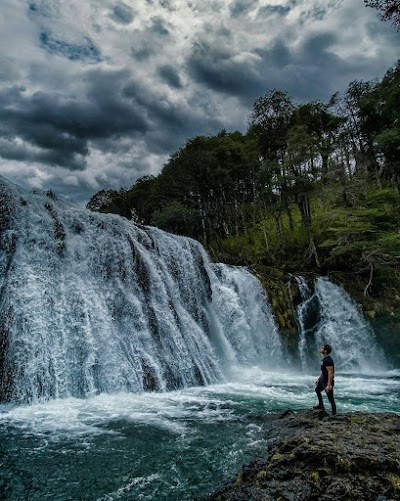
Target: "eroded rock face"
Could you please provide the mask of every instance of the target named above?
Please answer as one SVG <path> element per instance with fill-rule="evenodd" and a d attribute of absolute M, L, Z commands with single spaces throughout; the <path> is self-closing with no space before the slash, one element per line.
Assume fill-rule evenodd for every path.
<path fill-rule="evenodd" d="M 400 415 L 388 413 L 351 413 L 326 418 L 317 412 L 310 411 L 297 413 L 287 412 L 282 416 L 274 415 L 266 418 L 271 423 L 270 432 L 271 444 L 268 451 L 268 460 L 259 458 L 243 468 L 232 482 L 211 497 L 212 500 L 300 500 L 389 500 L 400 499 Z"/>

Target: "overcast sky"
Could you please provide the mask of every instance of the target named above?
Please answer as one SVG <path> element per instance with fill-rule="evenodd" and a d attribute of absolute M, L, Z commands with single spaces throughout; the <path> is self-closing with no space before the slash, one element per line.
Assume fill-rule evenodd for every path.
<path fill-rule="evenodd" d="M 365 7 L 362 0 L 113 0 L 0 0 L 0 174 L 25 187 L 34 186 L 65 195 L 82 204 L 102 188 L 130 187 L 140 176 L 158 173 L 169 156 L 190 137 L 201 134 L 212 134 L 221 129 L 245 131 L 252 104 L 256 98 L 275 88 L 288 91 L 297 102 L 315 99 L 326 99 L 355 79 L 381 78 L 400 55 L 400 35 L 390 25 L 379 20 L 376 11 Z"/>

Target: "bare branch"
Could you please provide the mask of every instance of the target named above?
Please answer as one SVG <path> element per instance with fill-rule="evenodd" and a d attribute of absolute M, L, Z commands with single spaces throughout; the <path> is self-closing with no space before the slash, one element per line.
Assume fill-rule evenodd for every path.
<path fill-rule="evenodd" d="M 363 0 L 366 6 L 377 9 L 380 13 L 381 20 L 387 21 L 391 20 L 393 24 L 398 31 L 400 28 L 400 0 Z"/>

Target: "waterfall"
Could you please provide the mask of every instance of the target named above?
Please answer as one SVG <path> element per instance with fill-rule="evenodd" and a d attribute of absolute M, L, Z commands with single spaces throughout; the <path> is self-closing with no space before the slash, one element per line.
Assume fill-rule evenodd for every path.
<path fill-rule="evenodd" d="M 163 391 L 224 381 L 236 367 L 260 366 L 269 369 L 282 366 L 284 358 L 278 329 L 270 306 L 259 281 L 245 268 L 211 263 L 202 246 L 194 240 L 169 234 L 156 228 L 139 226 L 116 215 L 92 213 L 50 193 L 25 191 L 0 177 L 0 401 L 27 402 L 69 397 L 83 397 L 105 392 Z M 385 368 L 384 357 L 374 338 L 374 333 L 357 306 L 343 289 L 320 277 L 311 289 L 302 277 L 296 277 L 303 302 L 297 308 L 299 331 L 299 355 L 305 372 L 318 364 L 318 347 L 323 343 L 331 344 L 338 371 L 368 371 Z"/>
<path fill-rule="evenodd" d="M 379 370 L 386 370 L 387 366 L 383 351 L 378 345 L 372 328 L 369 323 L 365 320 L 359 307 L 343 289 L 322 276 L 315 281 L 314 293 L 310 290 L 302 277 L 298 277 L 299 290 L 303 300 L 297 309 L 299 325 L 299 353 L 301 358 L 303 369 L 308 370 L 318 359 L 319 347 L 326 343 L 332 345 L 332 356 L 339 371 L 364 373 Z"/>
<path fill-rule="evenodd" d="M 310 342 L 313 338 L 312 333 L 319 320 L 319 311 L 316 294 L 312 292 L 304 277 L 296 276 L 295 278 L 297 283 L 302 301 L 297 307 L 297 314 L 299 337 L 298 349 L 303 371 L 306 371 L 311 364 L 311 360 L 308 354 L 313 348 L 310 344 Z"/>
<path fill-rule="evenodd" d="M 211 264 L 202 246 L 194 240 L 169 234 L 155 228 L 138 226 L 118 216 L 95 213 L 77 207 L 65 199 L 59 199 L 50 192 L 27 192 L 0 177 L 0 401 L 39 401 L 52 398 L 83 397 L 103 392 L 128 392 L 161 391 L 221 381 L 233 365 L 261 364 L 267 367 L 280 360 L 282 352 L 277 328 L 259 281 L 243 268 Z"/>
<path fill-rule="evenodd" d="M 282 362 L 283 353 L 278 328 L 270 305 L 261 284 L 257 278 L 244 268 L 215 264 L 213 268 L 216 277 L 213 281 L 213 302 L 216 320 L 220 331 L 229 332 L 229 342 L 235 354 L 235 361 L 240 365 L 259 365 L 272 368 Z M 262 336 L 263 332 L 268 332 L 268 337 Z"/>

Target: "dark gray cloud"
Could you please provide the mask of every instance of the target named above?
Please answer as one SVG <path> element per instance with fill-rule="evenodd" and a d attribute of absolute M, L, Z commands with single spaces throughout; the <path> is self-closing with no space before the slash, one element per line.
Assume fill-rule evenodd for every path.
<path fill-rule="evenodd" d="M 166 154 L 170 153 L 185 141 L 189 136 L 199 134 L 199 130 L 206 133 L 210 133 L 223 127 L 222 121 L 216 117 L 211 117 L 208 115 L 201 116 L 192 110 L 192 106 L 182 107 L 179 102 L 174 104 L 165 100 L 156 99 L 152 91 L 134 81 L 127 83 L 122 92 L 125 97 L 129 99 L 139 107 L 146 111 L 148 119 L 151 125 L 146 135 L 147 144 L 151 147 L 152 152 L 158 154 Z M 198 101 L 193 101 L 190 103 L 198 109 L 199 105 Z"/>
<path fill-rule="evenodd" d="M 43 0 L 38 0 L 36 1 L 32 1 L 28 3 L 28 7 L 29 13 L 32 16 L 40 16 L 50 18 L 52 14 L 52 10 L 51 5 L 50 3 Z"/>
<path fill-rule="evenodd" d="M 142 62 L 147 60 L 153 55 L 156 53 L 154 47 L 143 46 L 141 47 L 132 47 L 131 50 L 131 57 L 139 62 Z"/>
<path fill-rule="evenodd" d="M 40 35 L 40 46 L 50 53 L 62 56 L 74 61 L 81 60 L 91 62 L 97 62 L 101 61 L 101 55 L 99 50 L 88 37 L 84 37 L 84 44 L 73 44 L 60 39 L 47 32 L 42 32 Z"/>
<path fill-rule="evenodd" d="M 222 49 L 215 44 L 210 46 L 205 42 L 196 44 L 187 63 L 187 69 L 192 78 L 217 92 L 235 96 L 249 109 L 256 98 L 274 88 L 286 90 L 298 101 L 318 99 L 328 99 L 334 92 L 344 89 L 357 73 L 358 78 L 367 78 L 371 68 L 371 59 L 366 55 L 340 56 L 335 48 L 340 44 L 340 36 L 335 32 L 326 31 L 304 36 L 300 44 L 294 44 L 290 36 L 277 37 L 268 48 L 255 48 L 253 52 L 238 58 L 236 53 L 229 50 L 229 44 L 225 44 L 226 49 Z M 393 38 L 400 40 L 398 35 L 390 33 Z M 255 61 L 254 56 L 258 56 L 259 60 Z"/>
<path fill-rule="evenodd" d="M 284 16 L 288 14 L 292 8 L 294 6 L 288 5 L 269 5 L 261 7 L 258 11 L 258 15 L 262 15 L 268 17 L 274 14 L 276 14 L 280 16 Z"/>
<path fill-rule="evenodd" d="M 18 143 L 14 140 L 8 140 L 0 137 L 0 145 L 1 157 L 8 160 L 12 160 L 28 162 L 33 162 L 55 166 L 60 166 L 72 171 L 76 171 L 83 170 L 87 164 L 86 158 L 87 150 L 81 154 L 64 148 L 58 149 L 34 149 L 27 144 L 22 144 Z"/>
<path fill-rule="evenodd" d="M 134 12 L 132 8 L 126 4 L 121 2 L 112 7 L 111 18 L 116 22 L 121 24 L 128 25 L 133 22 L 134 16 Z"/>
<path fill-rule="evenodd" d="M 160 0 L 160 5 L 165 9 L 171 12 L 175 10 L 174 4 L 174 0 Z"/>
<path fill-rule="evenodd" d="M 88 72 L 85 77 L 86 93 L 78 97 L 65 95 L 58 92 L 45 92 L 38 91 L 31 94 L 27 88 L 20 86 L 5 88 L 0 91 L 0 122 L 1 154 L 3 158 L 43 163 L 53 167 L 61 166 L 69 170 L 84 170 L 87 165 L 87 159 L 91 144 L 104 153 L 121 153 L 125 147 L 120 142 L 124 137 L 129 139 L 128 151 L 135 139 L 145 138 L 146 144 L 153 154 L 167 154 L 189 135 L 196 133 L 196 127 L 202 126 L 194 114 L 166 101 L 160 101 L 142 83 L 133 81 L 130 71 L 110 72 L 95 69 Z M 18 137 L 23 140 L 23 145 L 17 142 Z M 172 71 L 167 74 L 172 78 Z M 173 68 L 162 68 L 166 71 Z"/>
<path fill-rule="evenodd" d="M 193 52 L 187 62 L 187 69 L 192 78 L 199 82 L 216 91 L 240 97 L 244 97 L 255 94 L 260 85 L 260 78 L 256 70 L 253 69 L 253 61 L 250 59 L 239 62 L 235 60 L 235 54 L 203 42 L 195 45 Z"/>
<path fill-rule="evenodd" d="M 247 13 L 252 8 L 254 7 L 254 1 L 252 0 L 235 0 L 231 3 L 230 8 L 230 12 L 232 17 L 237 17 Z"/>
<path fill-rule="evenodd" d="M 170 36 L 170 32 L 164 19 L 160 17 L 155 17 L 152 19 L 151 32 L 152 32 L 157 35 L 164 37 Z"/>
<path fill-rule="evenodd" d="M 363 8 L 362 0 L 275 0 L 269 3 L 249 0 L 194 0 L 178 3 L 171 0 L 148 0 L 134 3 L 127 0 L 5 0 L 0 19 L 0 43 L 7 48 L 0 57 L 0 170 L 14 181 L 66 193 L 81 201 L 103 188 L 116 188 L 130 185 L 141 175 L 158 172 L 170 154 L 195 135 L 215 133 L 222 128 L 244 130 L 253 101 L 273 88 L 286 90 L 298 101 L 329 98 L 333 92 L 344 89 L 351 80 L 380 77 L 398 57 L 400 35 L 387 24 L 380 22 L 372 9 Z"/>
<path fill-rule="evenodd" d="M 0 90 L 0 137 L 11 139 L 21 137 L 28 145 L 40 149 L 41 153 L 31 152 L 32 160 L 37 161 L 40 157 L 42 162 L 51 165 L 60 165 L 70 169 L 82 169 L 86 166 L 85 159 L 89 151 L 89 141 L 100 141 L 105 138 L 116 138 L 127 135 L 144 134 L 150 126 L 146 118 L 146 112 L 137 101 L 126 99 L 122 90 L 123 86 L 130 76 L 127 71 L 113 72 L 104 72 L 100 70 L 93 70 L 86 75 L 87 93 L 79 97 L 65 95 L 58 92 L 45 92 L 38 91 L 31 94 L 23 87 L 14 86 Z M 28 147 L 21 153 L 27 160 L 31 151 Z M 17 158 L 11 149 L 8 158 Z"/>
<path fill-rule="evenodd" d="M 368 74 L 371 64 L 369 58 L 360 56 L 354 57 L 341 57 L 333 49 L 340 39 L 335 33 L 323 32 L 325 33 L 316 33 L 304 38 L 301 44 L 293 47 L 283 39 L 277 39 L 271 48 L 256 50 L 262 59 L 263 77 L 263 94 L 272 88 L 285 89 L 298 101 L 317 99 L 327 99 L 335 92 L 343 89 L 350 82 L 352 75 L 357 74 L 361 76 Z"/>
<path fill-rule="evenodd" d="M 158 69 L 158 73 L 161 78 L 169 85 L 178 89 L 182 87 L 183 85 L 180 77 L 178 73 L 172 66 L 168 65 L 164 65 Z"/>

